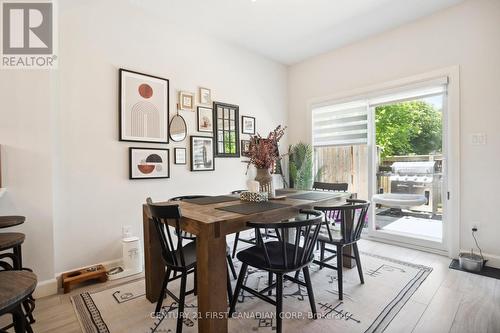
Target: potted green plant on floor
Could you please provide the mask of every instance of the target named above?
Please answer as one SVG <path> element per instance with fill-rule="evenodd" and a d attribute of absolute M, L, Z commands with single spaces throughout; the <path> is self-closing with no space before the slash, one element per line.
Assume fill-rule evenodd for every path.
<path fill-rule="evenodd" d="M 300 142 L 295 145 L 289 146 L 289 167 L 290 183 L 290 187 L 297 189 L 304 190 L 311 190 L 313 183 L 313 151 L 311 145 L 303 142 Z"/>

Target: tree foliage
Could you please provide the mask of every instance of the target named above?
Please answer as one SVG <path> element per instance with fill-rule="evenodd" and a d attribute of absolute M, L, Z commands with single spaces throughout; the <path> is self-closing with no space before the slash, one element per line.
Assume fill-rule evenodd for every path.
<path fill-rule="evenodd" d="M 408 155 L 412 154 L 421 155 L 425 155 L 441 151 L 442 143 L 442 117 L 441 112 L 432 105 L 423 101 L 412 101 L 380 106 L 375 108 L 376 137 L 377 145 L 382 148 L 382 156 Z"/>

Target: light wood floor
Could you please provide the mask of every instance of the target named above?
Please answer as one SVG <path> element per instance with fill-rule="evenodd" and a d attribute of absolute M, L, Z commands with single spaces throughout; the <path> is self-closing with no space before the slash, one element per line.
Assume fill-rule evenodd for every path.
<path fill-rule="evenodd" d="M 449 258 L 423 252 L 370 241 L 362 240 L 359 245 L 362 251 L 433 267 L 433 271 L 392 322 L 386 331 L 392 333 L 398 332 L 433 333 L 452 332 L 475 333 L 500 333 L 500 280 L 488 278 L 448 269 Z M 79 288 L 66 295 L 57 295 L 43 298 L 36 300 L 36 309 L 34 314 L 37 321 L 33 327 L 35 332 L 66 333 L 81 332 L 69 298 L 72 294 L 104 288 L 103 283 Z M 110 286 L 124 281 L 105 282 L 104 286 Z"/>

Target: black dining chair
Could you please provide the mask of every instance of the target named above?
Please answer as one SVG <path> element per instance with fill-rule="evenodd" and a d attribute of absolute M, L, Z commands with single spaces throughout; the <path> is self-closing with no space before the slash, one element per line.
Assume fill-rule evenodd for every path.
<path fill-rule="evenodd" d="M 226 245 L 226 257 L 228 266 L 231 271 L 233 278 L 235 279 L 237 278 L 237 274 L 231 256 L 231 251 L 230 247 Z M 184 196 L 179 196 L 169 199 L 169 201 L 180 201 L 192 199 L 205 198 L 209 196 L 203 195 L 186 195 Z M 195 240 L 197 236 L 193 234 L 185 231 L 180 230 L 180 237 L 187 240 Z"/>
<path fill-rule="evenodd" d="M 158 236 L 162 251 L 162 256 L 166 265 L 166 270 L 157 304 L 155 309 L 155 313 L 160 313 L 165 294 L 170 295 L 178 304 L 178 311 L 176 332 L 181 333 L 184 315 L 185 296 L 196 292 L 196 275 L 195 276 L 194 288 L 190 291 L 186 291 L 186 284 L 188 275 L 192 273 L 196 274 L 196 246 L 196 241 L 191 241 L 187 244 L 183 245 L 183 238 L 174 236 L 181 234 L 180 222 L 182 215 L 178 204 L 165 205 L 153 203 L 150 197 L 146 199 L 153 223 Z M 179 278 L 181 279 L 180 294 L 178 298 L 167 289 L 168 283 Z M 228 272 L 228 277 L 227 287 L 229 302 L 232 300 L 232 290 Z M 170 275 L 172 272 L 175 274 L 171 279 Z M 170 231 L 173 227 L 175 235 Z M 173 226 L 169 226 L 169 221 Z"/>
<path fill-rule="evenodd" d="M 229 316 L 234 313 L 239 294 L 241 290 L 245 291 L 271 304 L 276 306 L 277 333 L 282 332 L 283 292 L 283 282 L 285 278 L 307 288 L 311 310 L 315 318 L 317 314 L 312 286 L 308 267 L 314 258 L 314 246 L 319 233 L 323 217 L 321 212 L 313 210 L 301 210 L 298 216 L 290 220 L 268 223 L 248 222 L 247 226 L 260 230 L 256 233 L 258 240 L 258 244 L 242 251 L 238 252 L 237 257 L 242 264 L 230 309 Z M 250 288 L 244 285 L 245 277 L 249 266 L 262 270 L 276 275 L 276 282 L 259 291 Z M 264 242 L 260 229 L 274 229 L 278 240 Z M 285 274 L 294 272 L 303 270 L 304 282 Z M 265 294 L 276 287 L 276 296 L 275 301 Z M 293 242 L 289 231 L 295 231 Z"/>
<path fill-rule="evenodd" d="M 321 191 L 338 192 L 347 192 L 348 190 L 348 183 L 334 183 L 318 182 L 314 182 L 313 185 L 313 190 Z M 334 224 L 338 219 L 337 212 L 330 212 L 328 216 L 327 217 L 331 219 Z"/>
<path fill-rule="evenodd" d="M 333 191 L 334 192 L 347 192 L 348 190 L 348 183 L 334 183 L 318 182 L 314 182 L 313 185 L 313 190 Z"/>
<path fill-rule="evenodd" d="M 246 238 L 241 237 L 241 236 L 240 232 L 236 232 L 234 240 L 232 254 L 232 258 L 235 258 L 237 250 L 238 242 L 240 241 L 248 244 L 255 245 L 257 244 L 257 236 Z M 270 233 L 268 229 L 264 229 L 264 234 L 267 240 L 270 237 L 276 238 L 276 235 Z M 239 194 L 246 191 L 247 190 L 235 190 L 237 191 L 232 191 L 231 194 Z M 258 231 L 257 228 L 256 230 L 255 228 L 255 235 Z"/>
<path fill-rule="evenodd" d="M 343 258 L 348 257 L 356 260 L 359 277 L 362 284 L 364 284 L 364 280 L 359 252 L 357 242 L 361 236 L 370 203 L 364 200 L 348 199 L 346 205 L 332 206 L 315 206 L 313 209 L 324 212 L 325 218 L 320 233 L 317 239 L 320 245 L 320 260 L 314 260 L 321 268 L 326 267 L 337 271 L 338 277 L 338 289 L 339 299 L 343 300 Z M 327 216 L 337 216 L 340 220 L 340 230 L 334 230 L 332 223 Z M 343 248 L 350 245 L 353 248 L 354 256 L 343 253 Z M 326 263 L 336 257 L 338 265 L 334 266 Z M 326 243 L 335 246 L 335 249 L 327 248 Z M 332 256 L 325 258 L 325 252 L 331 252 Z"/>

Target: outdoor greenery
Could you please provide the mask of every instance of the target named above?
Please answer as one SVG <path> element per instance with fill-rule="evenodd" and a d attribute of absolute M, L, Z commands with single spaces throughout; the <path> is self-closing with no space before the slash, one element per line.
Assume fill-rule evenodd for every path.
<path fill-rule="evenodd" d="M 289 166 L 290 182 L 290 186 L 297 189 L 306 190 L 311 190 L 313 183 L 313 161 L 312 157 L 313 151 L 311 145 L 304 143 L 300 142 L 297 144 L 289 147 Z"/>
<path fill-rule="evenodd" d="M 376 107 L 375 111 L 376 133 L 376 142 L 378 146 L 382 148 L 382 157 L 391 156 L 416 154 L 417 155 L 424 155 L 441 152 L 442 142 L 442 113 L 432 105 L 423 101 L 410 101 Z"/>

